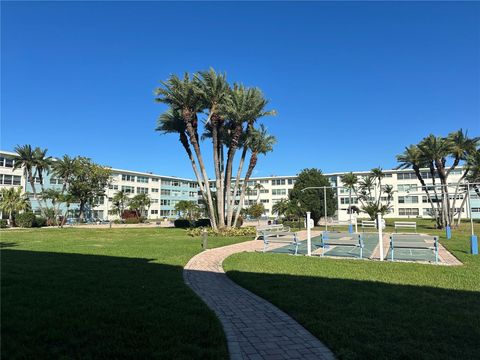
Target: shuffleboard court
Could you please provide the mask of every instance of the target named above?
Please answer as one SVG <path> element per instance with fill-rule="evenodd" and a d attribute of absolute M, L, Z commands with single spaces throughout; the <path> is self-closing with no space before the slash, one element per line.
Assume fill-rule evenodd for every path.
<path fill-rule="evenodd" d="M 390 238 L 390 247 L 386 259 L 392 261 L 398 260 L 407 261 L 438 262 L 438 239 L 437 237 L 424 234 L 412 234 L 392 234 Z"/>

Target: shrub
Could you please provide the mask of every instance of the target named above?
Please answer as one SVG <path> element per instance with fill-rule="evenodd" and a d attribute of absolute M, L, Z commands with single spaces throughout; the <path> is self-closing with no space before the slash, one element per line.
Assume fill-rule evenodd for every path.
<path fill-rule="evenodd" d="M 242 226 L 244 221 L 242 216 L 239 216 L 238 220 L 237 221 L 236 227 L 239 228 Z"/>
<path fill-rule="evenodd" d="M 305 225 L 303 219 L 299 222 L 300 221 L 283 221 L 283 224 L 286 228 L 287 226 L 290 227 L 292 229 L 297 229 L 299 228 L 304 229 L 305 227 Z"/>
<path fill-rule="evenodd" d="M 36 227 L 42 227 L 47 226 L 47 219 L 44 217 L 36 217 L 33 226 Z"/>
<path fill-rule="evenodd" d="M 135 217 L 130 217 L 125 219 L 125 224 L 136 224 L 140 223 L 140 219 Z"/>
<path fill-rule="evenodd" d="M 223 236 L 227 237 L 244 236 L 255 236 L 256 232 L 256 227 L 244 227 L 242 228 L 226 228 L 216 232 L 210 228 L 199 228 L 189 229 L 187 233 L 189 236 L 196 237 L 201 236 L 203 230 L 206 229 L 209 236 Z"/>
<path fill-rule="evenodd" d="M 194 226 L 194 225 L 190 220 L 184 219 L 176 219 L 174 222 L 174 227 L 177 228 L 190 228 Z"/>
<path fill-rule="evenodd" d="M 25 212 L 15 216 L 15 222 L 17 226 L 26 228 L 30 228 L 34 226 L 36 221 L 36 217 L 34 213 L 30 212 Z"/>
<path fill-rule="evenodd" d="M 7 228 L 8 223 L 6 219 L 0 219 L 0 228 Z"/>
<path fill-rule="evenodd" d="M 199 219 L 195 221 L 195 226 L 196 228 L 201 227 L 211 227 L 211 222 L 209 218 L 205 218 L 207 219 Z"/>

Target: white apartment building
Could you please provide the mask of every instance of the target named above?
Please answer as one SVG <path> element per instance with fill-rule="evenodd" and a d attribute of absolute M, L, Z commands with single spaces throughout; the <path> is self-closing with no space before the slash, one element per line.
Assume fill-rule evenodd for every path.
<path fill-rule="evenodd" d="M 176 203 L 181 200 L 198 201 L 198 185 L 195 180 L 135 171 L 118 169 L 112 169 L 112 180 L 104 198 L 99 199 L 99 204 L 91 210 L 90 217 L 102 219 L 116 219 L 115 215 L 108 215 L 112 207 L 113 196 L 121 190 L 132 196 L 142 193 L 148 194 L 152 202 L 147 215 L 151 219 L 159 219 L 165 217 L 173 218 L 178 216 L 174 209 Z M 421 185 L 412 170 L 384 170 L 385 177 L 382 181 L 383 185 L 392 185 L 395 191 L 393 198 L 391 211 L 385 217 L 398 218 L 421 217 L 429 217 L 430 206 L 421 190 Z M 288 194 L 294 186 L 297 176 L 271 176 L 253 178 L 249 180 L 248 185 L 251 191 L 246 194 L 244 201 L 245 207 L 257 202 L 263 203 L 266 210 L 265 215 L 271 218 L 277 217 L 272 210 L 273 205 L 282 199 L 288 198 Z M 0 150 L 0 187 L 21 186 L 24 191 L 29 192 L 30 185 L 26 182 L 22 169 L 13 170 L 15 153 Z M 348 220 L 349 193 L 341 182 L 342 173 L 325 174 L 329 179 L 337 198 L 337 213 L 328 215 L 339 220 Z M 471 192 L 471 204 L 466 203 L 463 209 L 459 209 L 464 218 L 469 216 L 468 207 L 471 206 L 472 218 L 480 218 L 480 200 L 475 192 Z M 44 187 L 61 187 L 61 181 L 52 177 L 51 174 L 46 174 L 44 180 Z M 453 184 L 460 180 L 461 168 L 457 168 L 450 174 L 449 181 Z M 428 169 L 423 169 L 422 173 L 427 185 L 433 183 Z M 369 171 L 358 171 L 354 172 L 359 178 L 369 175 Z M 464 195 L 460 194 L 455 207 L 460 207 Z M 352 203 L 357 204 L 356 196 L 352 196 Z M 32 208 L 36 210 L 35 202 L 32 198 Z M 73 213 L 77 210 L 72 206 Z"/>

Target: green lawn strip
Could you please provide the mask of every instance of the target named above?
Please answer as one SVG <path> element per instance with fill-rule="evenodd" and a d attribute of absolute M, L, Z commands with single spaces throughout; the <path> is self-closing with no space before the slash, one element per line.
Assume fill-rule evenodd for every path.
<path fill-rule="evenodd" d="M 2 319 L 2 359 L 33 358 L 39 359 L 66 358 L 110 358 L 223 359 L 229 357 L 221 324 L 202 301 L 184 284 L 182 275 L 183 265 L 200 250 L 201 239 L 186 236 L 185 231 L 177 229 L 78 229 L 74 228 L 1 231 Z M 209 237 L 209 247 L 222 246 L 245 240 L 240 238 L 233 239 Z"/>
<path fill-rule="evenodd" d="M 420 227 L 419 231 L 441 236 L 441 243 L 463 262 L 463 266 L 439 266 L 424 264 L 345 260 L 341 259 L 296 257 L 270 253 L 264 254 L 243 253 L 234 255 L 224 261 L 224 267 L 231 278 L 241 285 L 278 306 L 296 319 L 334 351 L 340 359 L 477 359 L 480 352 L 480 280 L 480 257 L 468 254 L 469 246 L 468 225 L 464 225 L 453 233 L 453 239 L 447 241 L 443 236 L 443 232 L 430 228 L 430 222 L 419 221 Z M 478 223 L 475 228 L 480 232 Z"/>

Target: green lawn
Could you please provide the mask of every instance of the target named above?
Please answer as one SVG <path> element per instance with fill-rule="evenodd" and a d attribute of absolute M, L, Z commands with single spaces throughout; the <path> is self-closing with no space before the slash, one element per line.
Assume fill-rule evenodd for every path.
<path fill-rule="evenodd" d="M 292 316 L 326 344 L 341 359 L 480 359 L 480 256 L 469 255 L 469 224 L 462 225 L 461 229 L 453 231 L 453 240 L 446 240 L 441 232 L 433 229 L 430 221 L 418 220 L 421 232 L 442 235 L 441 242 L 465 265 L 456 267 L 451 267 L 420 264 L 317 258 L 298 257 L 281 254 L 239 253 L 225 260 L 224 267 L 233 280 L 276 305 Z M 476 223 L 476 232 L 480 234 L 480 225 Z"/>
<path fill-rule="evenodd" d="M 110 358 L 223 359 L 228 357 L 227 347 L 220 323 L 215 316 L 183 282 L 182 267 L 194 255 L 200 251 L 200 239 L 187 237 L 184 230 L 174 229 L 54 229 L 42 229 L 1 231 L 1 277 L 2 281 L 1 316 L 2 345 L 1 354 L 3 359 L 89 359 Z M 226 245 L 246 239 L 209 238 L 209 246 L 214 247 Z"/>

